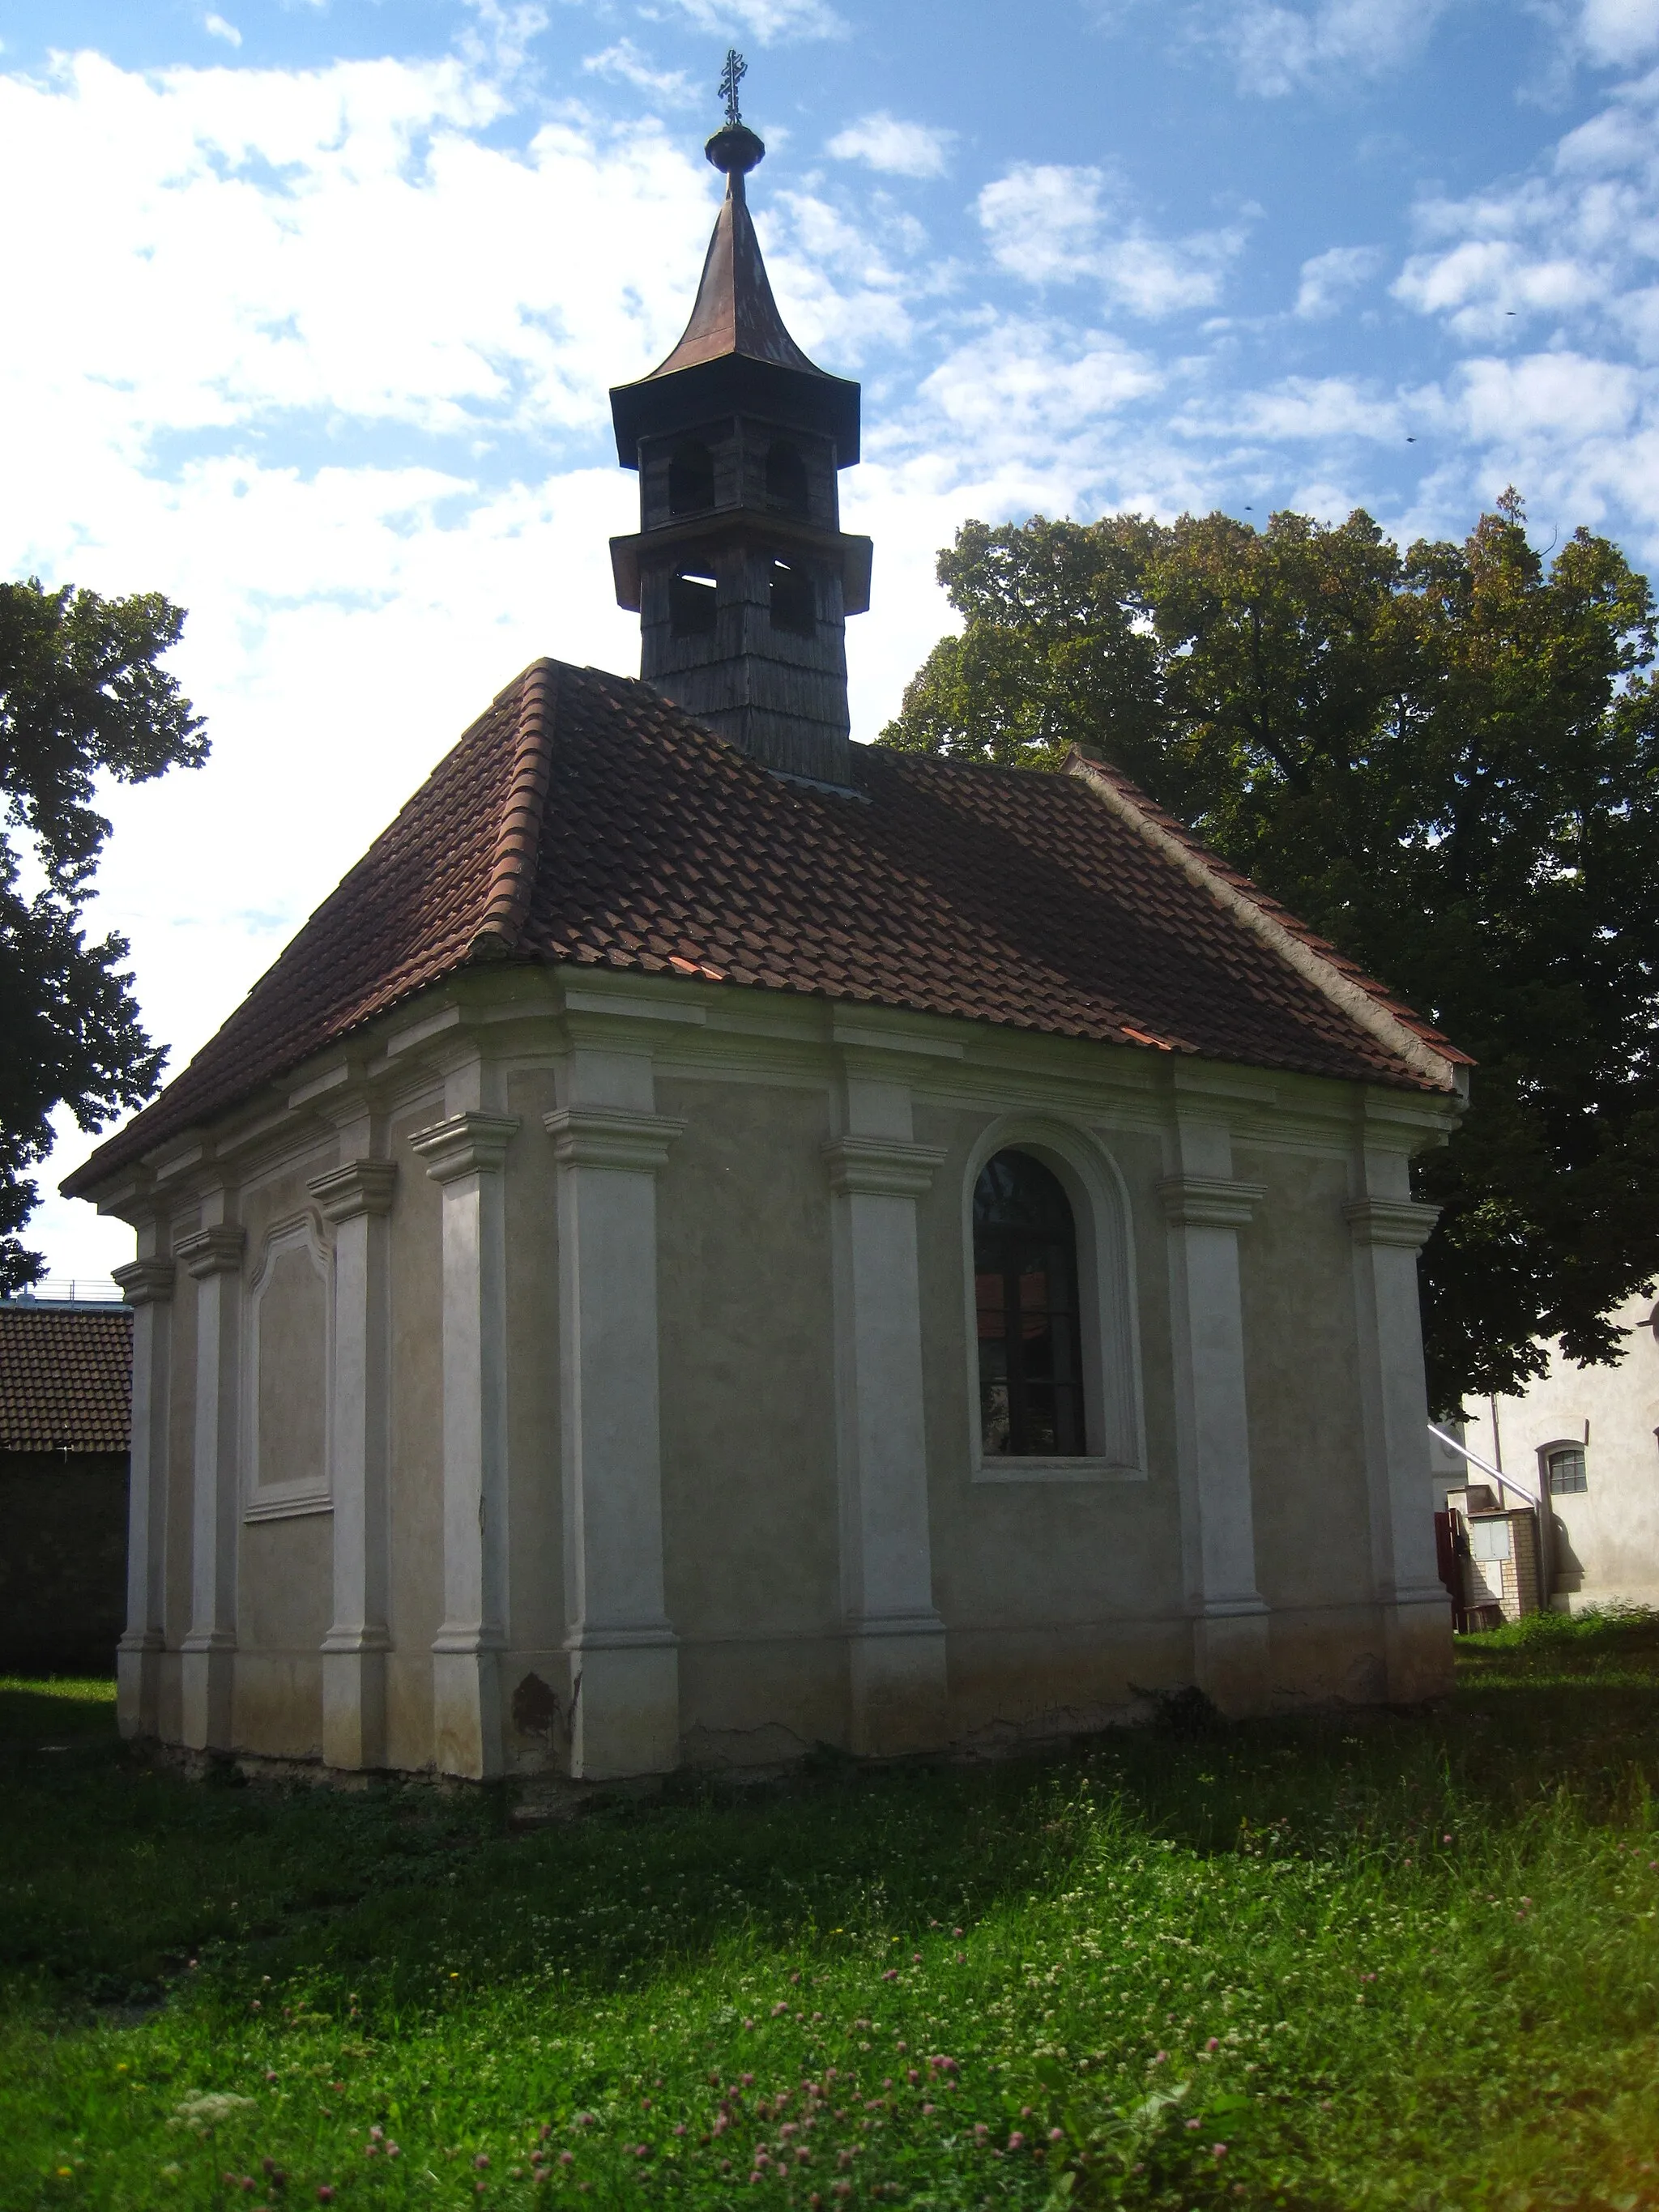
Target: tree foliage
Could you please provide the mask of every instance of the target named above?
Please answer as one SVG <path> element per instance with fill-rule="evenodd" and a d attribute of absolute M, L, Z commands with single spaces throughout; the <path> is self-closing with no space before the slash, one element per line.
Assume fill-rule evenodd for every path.
<path fill-rule="evenodd" d="M 208 753 L 200 720 L 159 659 L 179 638 L 184 613 L 155 593 L 113 599 L 69 587 L 50 592 L 35 580 L 0 585 L 0 1291 L 38 1280 L 44 1263 L 19 1237 L 39 1195 L 28 1172 L 51 1149 L 52 1111 L 66 1105 L 88 1131 L 153 1094 L 166 1056 L 146 1036 L 123 962 L 130 946 L 118 933 L 89 944 L 81 923 L 109 823 L 94 805 L 100 776 L 125 783 L 148 780 L 173 765 L 198 766 Z"/>
<path fill-rule="evenodd" d="M 1521 501 L 1510 492 L 1462 544 L 1417 542 L 1402 555 L 1363 511 L 1337 527 L 1281 513 L 1261 532 L 1226 516 L 963 526 L 939 572 L 965 628 L 934 647 L 881 743 L 1013 766 L 1055 767 L 1073 744 L 1110 760 L 1293 911 L 1442 1026 L 1478 1062 L 1470 1111 L 1449 1145 L 1416 1163 L 1419 1191 L 1444 1209 L 1422 1261 L 1431 1399 L 1444 1412 L 1468 1393 L 1515 1390 L 1544 1369 L 1546 1339 L 1583 1364 L 1618 1358 L 1623 1339 L 1609 1316 L 1659 1273 L 1659 727 L 1654 611 L 1647 584 L 1609 541 L 1580 529 L 1547 561 L 1529 546 Z"/>

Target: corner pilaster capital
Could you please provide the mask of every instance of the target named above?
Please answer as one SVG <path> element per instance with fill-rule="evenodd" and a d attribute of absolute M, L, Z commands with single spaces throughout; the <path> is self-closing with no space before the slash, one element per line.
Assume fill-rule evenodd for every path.
<path fill-rule="evenodd" d="M 156 1258 L 137 1259 L 112 1270 L 112 1279 L 121 1289 L 126 1304 L 134 1308 L 166 1302 L 172 1298 L 177 1270 L 173 1261 Z"/>
<path fill-rule="evenodd" d="M 544 1115 L 544 1125 L 554 1142 L 556 1158 L 561 1166 L 588 1166 L 654 1173 L 666 1164 L 670 1146 L 685 1129 L 684 1120 L 616 1109 L 589 1107 L 561 1109 Z"/>
<path fill-rule="evenodd" d="M 239 1224 L 220 1224 L 202 1228 L 181 1239 L 173 1248 L 175 1257 L 183 1261 L 192 1279 L 202 1281 L 215 1275 L 239 1272 L 241 1267 L 246 1234 Z"/>
<path fill-rule="evenodd" d="M 1225 1178 L 1178 1174 L 1160 1180 L 1158 1188 L 1166 1217 L 1171 1225 L 1241 1229 L 1250 1225 L 1257 1207 L 1267 1200 L 1267 1189 L 1263 1185 Z"/>
<path fill-rule="evenodd" d="M 944 1150 L 912 1142 L 872 1136 L 848 1135 L 830 1141 L 821 1148 L 828 1166 L 831 1188 L 836 1194 L 883 1195 L 919 1198 L 929 1191 L 934 1174 L 947 1155 Z"/>
<path fill-rule="evenodd" d="M 1360 1246 L 1390 1246 L 1415 1252 L 1420 1249 L 1436 1226 L 1441 1208 L 1421 1201 L 1366 1198 L 1348 1201 L 1342 1209 L 1354 1242 Z"/>
<path fill-rule="evenodd" d="M 337 1224 L 360 1215 L 385 1216 L 391 1209 L 398 1170 L 395 1162 L 363 1158 L 349 1160 L 335 1169 L 308 1180 L 307 1188 L 318 1200 L 325 1218 Z"/>
<path fill-rule="evenodd" d="M 411 1136 L 411 1148 L 425 1161 L 428 1177 L 444 1184 L 471 1173 L 495 1173 L 502 1170 L 507 1142 L 520 1127 L 519 1118 L 464 1110 Z"/>

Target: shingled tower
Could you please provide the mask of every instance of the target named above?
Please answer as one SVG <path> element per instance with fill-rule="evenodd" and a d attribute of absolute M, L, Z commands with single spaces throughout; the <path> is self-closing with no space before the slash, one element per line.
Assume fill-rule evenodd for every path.
<path fill-rule="evenodd" d="M 770 770 L 834 786 L 851 782 L 844 622 L 869 605 L 871 540 L 840 531 L 837 471 L 860 459 L 860 386 L 818 369 L 787 333 L 771 291 L 745 197 L 745 176 L 763 159 L 764 146 L 738 112 L 741 58 L 730 54 L 722 83 L 727 120 L 707 143 L 707 158 L 729 179 L 690 319 L 677 347 L 655 371 L 611 392 L 620 463 L 641 476 L 641 531 L 611 541 L 618 603 L 641 614 L 641 678 Z"/>

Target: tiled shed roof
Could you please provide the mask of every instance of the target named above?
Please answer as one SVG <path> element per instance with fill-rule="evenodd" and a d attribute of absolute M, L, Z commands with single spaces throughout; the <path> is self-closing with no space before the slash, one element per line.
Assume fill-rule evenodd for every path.
<path fill-rule="evenodd" d="M 0 1304 L 0 1451 L 125 1452 L 130 1446 L 132 1313 L 125 1308 L 59 1308 Z"/>
<path fill-rule="evenodd" d="M 768 773 L 641 682 L 540 660 L 499 695 L 210 1041 L 159 1097 L 65 1182 L 76 1194 L 470 961 L 504 958 L 694 975 L 738 988 L 806 994 L 1259 1066 L 1419 1089 L 1443 1090 L 1460 1053 L 1194 842 L 1111 770 L 1072 775 L 1004 770 L 854 747 L 858 798 L 793 783 Z"/>

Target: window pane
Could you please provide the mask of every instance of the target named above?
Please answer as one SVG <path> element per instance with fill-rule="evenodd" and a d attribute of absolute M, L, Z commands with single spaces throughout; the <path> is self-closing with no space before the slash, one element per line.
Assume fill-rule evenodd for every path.
<path fill-rule="evenodd" d="M 1008 1394 L 1006 1382 L 987 1379 L 981 1365 L 981 1435 L 983 1452 L 988 1455 L 1006 1455 L 1009 1449 L 1009 1412 Z"/>
<path fill-rule="evenodd" d="M 1553 1494 L 1565 1494 L 1587 1492 L 1585 1457 L 1582 1449 L 1567 1449 L 1551 1453 L 1548 1457 L 1549 1486 Z"/>
<path fill-rule="evenodd" d="M 1052 1393 L 1039 1387 L 1030 1391 L 1027 1401 L 1027 1428 L 1025 1449 L 1030 1455 L 1055 1454 L 1059 1449 Z"/>
<path fill-rule="evenodd" d="M 1029 1387 L 1034 1388 L 1039 1381 L 1048 1384 L 1053 1381 L 1054 1366 L 1053 1334 L 1048 1319 L 1039 1316 L 1024 1316 L 1022 1328 L 1024 1368 Z"/>
<path fill-rule="evenodd" d="M 1011 1151 L 996 1155 L 981 1173 L 975 1192 L 975 1267 L 980 1353 L 982 1449 L 1006 1455 L 1080 1455 L 1086 1449 L 1079 1380 L 1081 1370 L 1075 1230 L 1070 1202 L 1056 1176 L 1033 1156 Z"/>

